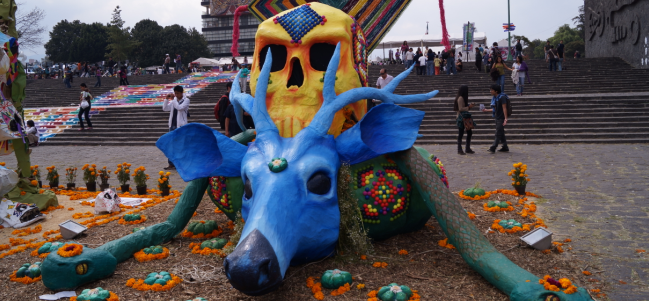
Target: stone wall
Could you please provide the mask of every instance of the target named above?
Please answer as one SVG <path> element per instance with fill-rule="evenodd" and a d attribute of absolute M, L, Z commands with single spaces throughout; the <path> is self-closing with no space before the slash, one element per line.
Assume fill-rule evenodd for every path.
<path fill-rule="evenodd" d="M 585 14 L 585 44 L 587 57 L 619 57 L 625 60 L 637 68 L 649 68 L 649 0 L 585 0 L 584 10 Z"/>

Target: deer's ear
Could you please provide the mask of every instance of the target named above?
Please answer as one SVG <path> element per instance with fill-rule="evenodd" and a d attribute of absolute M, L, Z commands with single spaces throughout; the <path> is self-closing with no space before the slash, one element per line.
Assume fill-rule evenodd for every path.
<path fill-rule="evenodd" d="M 351 164 L 356 164 L 376 157 L 384 154 L 401 151 L 411 148 L 417 137 L 420 125 L 423 119 L 424 112 L 391 104 L 382 104 L 373 108 L 365 115 L 361 121 L 348 130 L 344 132 L 336 138 L 336 148 L 342 161 Z"/>
<path fill-rule="evenodd" d="M 176 169 L 183 180 L 190 181 L 199 178 L 214 176 L 239 177 L 241 168 L 241 162 L 247 150 L 247 147 L 223 135 L 217 131 L 205 125 L 196 123 L 190 123 L 160 137 L 156 145 L 176 167 Z"/>

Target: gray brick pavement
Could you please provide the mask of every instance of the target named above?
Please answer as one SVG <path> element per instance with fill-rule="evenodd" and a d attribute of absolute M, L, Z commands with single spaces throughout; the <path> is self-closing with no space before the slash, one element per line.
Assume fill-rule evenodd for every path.
<path fill-rule="evenodd" d="M 559 239 L 570 237 L 573 241 L 573 254 L 593 271 L 604 270 L 599 276 L 613 284 L 614 291 L 609 293 L 610 300 L 649 300 L 649 255 L 636 253 L 636 249 L 649 250 L 649 172 L 649 144 L 602 144 L 596 145 L 568 144 L 563 145 L 512 145 L 509 153 L 487 154 L 485 146 L 475 146 L 476 155 L 459 156 L 455 145 L 426 145 L 426 149 L 440 157 L 446 168 L 452 190 L 456 191 L 470 187 L 479 181 L 484 188 L 491 190 L 502 188 L 510 189 L 507 173 L 511 168 L 511 164 L 522 161 L 528 165 L 528 173 L 532 179 L 527 189 L 544 197 L 539 203 L 539 213 Z M 43 166 L 56 165 L 60 171 L 69 166 L 81 166 L 87 163 L 110 166 L 114 171 L 116 164 L 126 161 L 136 166 L 144 165 L 153 179 L 148 184 L 154 186 L 156 175 L 167 164 L 164 156 L 156 147 L 125 147 L 43 146 L 33 149 L 32 164 Z M 184 184 L 177 174 L 173 173 L 170 183 L 176 188 L 184 188 Z M 0 157 L 0 162 L 5 161 L 10 169 L 17 165 L 13 156 Z M 109 182 L 115 186 L 118 181 L 113 177 Z M 625 281 L 626 285 L 620 284 L 619 280 Z M 76 184 L 83 185 L 79 178 Z"/>

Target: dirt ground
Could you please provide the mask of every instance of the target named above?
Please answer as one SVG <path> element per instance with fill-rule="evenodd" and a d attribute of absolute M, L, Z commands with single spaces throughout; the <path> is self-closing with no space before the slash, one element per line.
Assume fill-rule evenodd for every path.
<path fill-rule="evenodd" d="M 77 288 L 77 294 L 87 288 L 101 287 L 117 294 L 121 300 L 180 301 L 201 297 L 211 300 L 316 300 L 306 285 L 307 277 L 320 277 L 325 270 L 338 269 L 350 272 L 355 278 L 352 289 L 341 296 L 330 296 L 331 290 L 323 289 L 325 300 L 366 300 L 368 292 L 394 282 L 418 290 L 422 300 L 507 300 L 507 297 L 470 268 L 456 251 L 441 247 L 437 243 L 446 237 L 432 217 L 426 227 L 417 231 L 374 243 L 375 254 L 367 254 L 367 260 L 361 260 L 359 255 L 344 254 L 301 266 L 292 267 L 288 270 L 283 284 L 277 291 L 258 297 L 247 296 L 232 288 L 223 272 L 223 259 L 216 256 L 206 256 L 190 253 L 189 244 L 201 240 L 178 237 L 164 245 L 172 254 L 166 259 L 140 263 L 133 258 L 119 264 L 114 276 Z M 523 246 L 518 238 L 525 233 L 505 234 L 497 233 L 484 234 L 498 249 L 515 263 L 540 277 L 547 274 L 556 279 L 565 277 L 571 279 L 576 286 L 588 289 L 607 289 L 597 276 L 598 269 L 573 258 L 569 249 L 570 242 L 564 245 L 565 252 L 559 255 L 555 250 L 549 254 Z M 0 296 L 2 300 L 38 300 L 38 296 L 53 293 L 40 282 L 28 285 L 8 281 L 9 275 L 24 263 L 40 261 L 37 257 L 31 257 L 30 250 L 0 259 Z M 169 292 L 141 292 L 126 286 L 126 281 L 131 278 L 145 278 L 148 273 L 168 271 L 181 277 L 184 281 Z M 476 215 L 474 222 L 479 229 L 486 232 L 495 219 L 513 219 L 530 224 L 533 220 L 519 216 L 520 206 L 515 211 L 491 213 L 483 210 L 482 205 L 486 200 L 474 201 L 457 198 L 465 208 Z M 75 241 L 94 247 L 129 234 L 136 225 L 120 225 L 115 221 L 107 224 L 91 228 Z M 66 197 L 59 196 L 60 203 L 67 208 L 53 211 L 43 225 L 45 232 L 77 212 L 93 211 L 92 207 L 80 205 L 78 201 L 66 201 Z M 206 195 L 192 220 L 216 220 L 225 232 L 219 237 L 228 238 L 231 232 L 225 225 L 228 221 L 225 215 L 213 213 L 215 208 Z M 136 226 L 148 226 L 164 221 L 175 205 L 172 200 L 142 211 L 149 218 L 146 222 Z M 497 193 L 490 198 L 517 203 L 517 197 Z M 1 229 L 0 234 L 0 244 L 7 244 L 12 229 Z M 549 229 L 555 233 L 554 241 L 564 241 L 567 237 L 560 234 L 560 229 Z M 384 268 L 376 268 L 371 265 L 376 262 L 384 262 L 389 265 Z M 582 273 L 585 267 L 594 274 L 588 277 Z M 407 250 L 409 255 L 399 255 L 399 250 Z M 365 288 L 360 290 L 355 287 L 360 283 L 365 284 Z M 42 232 L 31 235 L 40 239 Z M 537 215 L 542 218 L 542 204 Z M 73 207 L 75 211 L 68 211 L 67 207 Z"/>

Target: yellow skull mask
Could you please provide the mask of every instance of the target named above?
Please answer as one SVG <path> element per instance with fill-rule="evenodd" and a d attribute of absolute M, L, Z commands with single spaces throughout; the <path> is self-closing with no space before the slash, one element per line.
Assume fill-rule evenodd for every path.
<path fill-rule="evenodd" d="M 355 20 L 341 10 L 319 3 L 313 2 L 281 13 L 276 16 L 261 23 L 256 34 L 254 59 L 252 64 L 250 85 L 253 97 L 258 77 L 267 52 L 271 50 L 273 59 L 266 101 L 269 115 L 275 123 L 282 137 L 294 137 L 299 131 L 307 126 L 320 108 L 323 101 L 322 93 L 324 73 L 337 44 L 341 43 L 341 55 L 335 88 L 337 94 L 356 88 L 366 86 L 366 51 L 362 31 Z M 335 136 L 340 134 L 346 119 L 341 109 L 335 116 L 328 133 Z M 360 101 L 344 108 L 351 111 L 358 120 L 366 113 L 366 101 Z"/>

